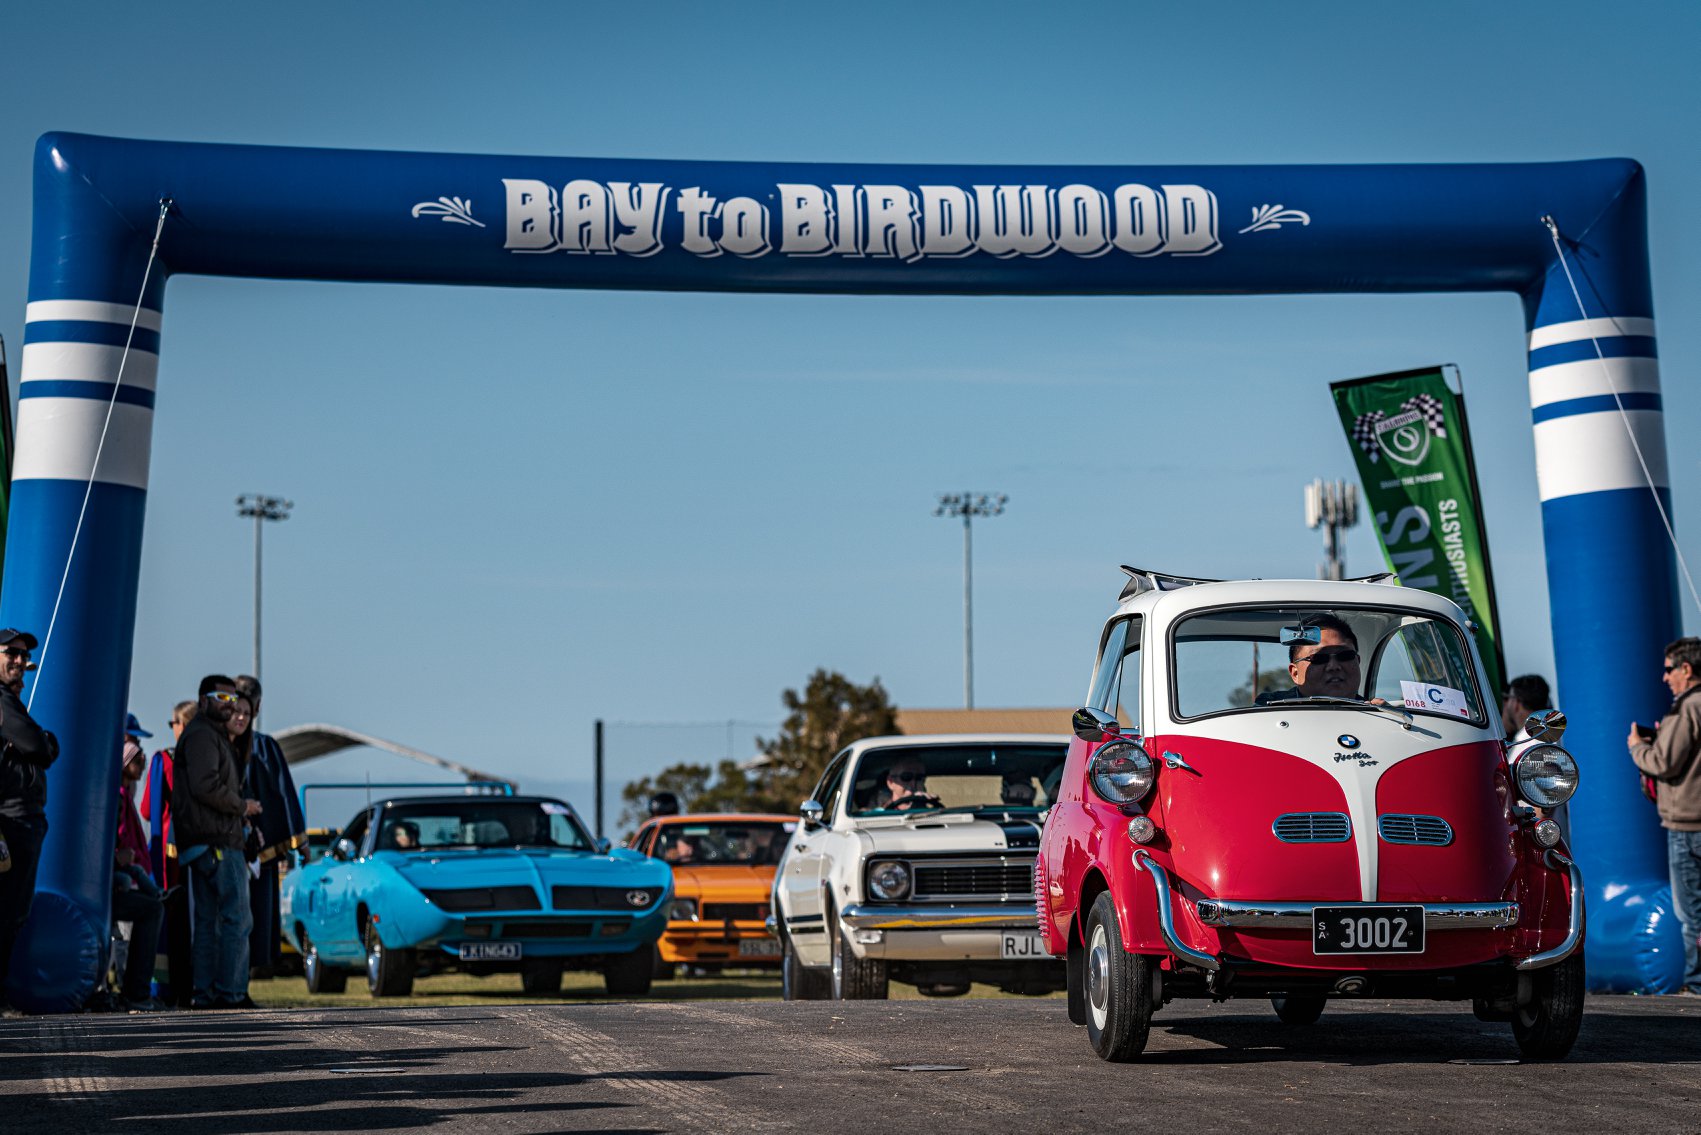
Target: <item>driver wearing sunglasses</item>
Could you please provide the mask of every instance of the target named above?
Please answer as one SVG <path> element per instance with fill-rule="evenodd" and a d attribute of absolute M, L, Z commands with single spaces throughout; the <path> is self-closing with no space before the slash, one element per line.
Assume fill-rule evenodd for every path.
<path fill-rule="evenodd" d="M 1289 675 L 1301 697 L 1319 696 L 1359 698 L 1362 679 L 1357 639 L 1350 626 L 1336 616 L 1320 614 L 1306 619 L 1301 625 L 1319 627 L 1321 639 L 1318 643 L 1298 642 L 1289 645 Z"/>
<path fill-rule="evenodd" d="M 914 757 L 904 757 L 895 762 L 887 771 L 884 783 L 890 798 L 884 806 L 889 809 L 903 811 L 921 807 L 940 807 L 938 798 L 926 792 L 926 772 L 921 762 Z"/>

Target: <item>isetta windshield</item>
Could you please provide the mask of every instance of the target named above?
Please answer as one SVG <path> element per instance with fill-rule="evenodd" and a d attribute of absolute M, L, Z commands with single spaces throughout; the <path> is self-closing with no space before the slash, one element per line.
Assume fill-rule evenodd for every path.
<path fill-rule="evenodd" d="M 1182 719 L 1194 719 L 1224 712 L 1360 702 L 1481 723 L 1486 719 L 1469 652 L 1459 628 L 1449 620 L 1429 613 L 1391 608 L 1318 608 L 1296 607 L 1230 607 L 1205 610 L 1177 621 L 1173 630 L 1175 714 Z"/>

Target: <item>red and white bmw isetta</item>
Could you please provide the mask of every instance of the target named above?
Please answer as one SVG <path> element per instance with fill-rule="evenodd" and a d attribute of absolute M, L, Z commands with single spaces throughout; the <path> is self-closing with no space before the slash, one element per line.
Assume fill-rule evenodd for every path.
<path fill-rule="evenodd" d="M 1381 581 L 1195 581 L 1125 568 L 1131 579 L 1101 637 L 1097 666 L 1045 824 L 1034 884 L 1039 927 L 1048 951 L 1067 958 L 1069 1013 L 1105 1060 L 1131 1060 L 1144 1049 L 1151 1014 L 1174 997 L 1268 997 L 1284 1023 L 1311 1024 L 1333 996 L 1465 1000 L 1485 1020 L 1508 1021 L 1524 1055 L 1552 1060 L 1568 1053 L 1580 1025 L 1584 993 L 1582 882 L 1553 813 L 1576 791 L 1577 763 L 1556 744 L 1565 724 L 1557 710 L 1532 717 L 1524 737 L 1509 746 L 1462 611 L 1446 598 Z"/>

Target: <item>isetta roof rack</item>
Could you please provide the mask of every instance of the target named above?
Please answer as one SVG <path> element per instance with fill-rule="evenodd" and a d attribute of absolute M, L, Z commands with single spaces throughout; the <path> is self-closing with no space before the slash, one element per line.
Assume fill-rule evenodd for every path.
<path fill-rule="evenodd" d="M 1229 582 L 1221 579 L 1182 576 L 1133 567 L 1128 565 L 1120 565 L 1121 569 L 1129 578 L 1118 599 L 1123 600 L 1151 591 L 1168 591 L 1199 584 Z M 1399 586 L 1397 578 L 1393 573 L 1383 572 L 1367 576 L 1354 578 L 1343 582 L 1386 583 Z"/>

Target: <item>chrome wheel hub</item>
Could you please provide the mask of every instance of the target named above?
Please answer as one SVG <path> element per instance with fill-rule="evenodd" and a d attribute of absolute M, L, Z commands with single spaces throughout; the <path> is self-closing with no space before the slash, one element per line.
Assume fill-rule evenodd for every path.
<path fill-rule="evenodd" d="M 1086 970 L 1087 997 L 1090 1014 L 1096 1027 L 1102 1029 L 1108 1018 L 1108 1003 L 1110 992 L 1110 979 L 1109 970 L 1111 962 L 1106 932 L 1102 924 L 1095 926 L 1089 943 Z"/>

